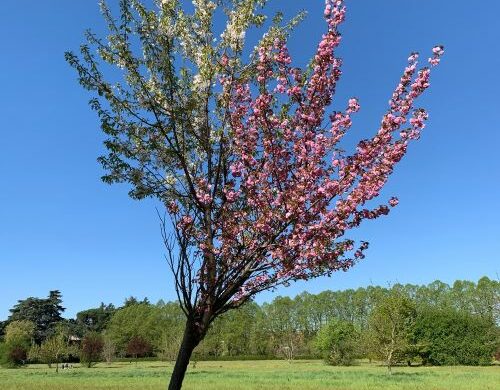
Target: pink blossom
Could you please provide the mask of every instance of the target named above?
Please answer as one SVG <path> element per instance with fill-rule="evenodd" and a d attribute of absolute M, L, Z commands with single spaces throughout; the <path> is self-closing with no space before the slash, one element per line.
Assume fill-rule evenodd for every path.
<path fill-rule="evenodd" d="M 359 111 L 360 107 L 358 100 L 355 98 L 350 98 L 348 104 L 348 112 L 351 113 Z"/>
<path fill-rule="evenodd" d="M 390 206 L 393 207 L 397 206 L 399 202 L 399 201 L 396 197 L 392 197 L 389 201 Z"/>
<path fill-rule="evenodd" d="M 330 109 L 342 72 L 342 62 L 336 53 L 341 41 L 340 27 L 345 18 L 344 0 L 327 0 L 324 9 L 326 24 L 325 31 L 314 51 L 310 73 L 294 67 L 284 39 L 280 38 L 265 42 L 257 50 L 254 76 L 233 78 L 227 69 L 220 78 L 227 104 L 223 141 L 212 153 L 221 156 L 220 175 L 213 174 L 216 164 L 210 165 L 210 182 L 194 179 L 192 185 L 196 192 L 198 210 L 192 212 L 193 217 L 183 216 L 177 224 L 188 242 L 194 242 L 200 250 L 210 253 L 215 259 L 217 277 L 222 279 L 233 271 L 241 280 L 241 284 L 219 286 L 221 291 L 237 291 L 231 302 L 240 303 L 257 292 L 294 280 L 312 278 L 348 269 L 364 256 L 369 244 L 362 242 L 358 244 L 346 237 L 350 230 L 368 219 L 375 219 L 388 214 L 399 202 L 394 196 L 387 204 L 373 204 L 413 141 L 419 138 L 428 118 L 425 110 L 415 109 L 416 101 L 430 85 L 431 69 L 418 65 L 418 53 L 412 53 L 390 97 L 388 108 L 375 128 L 352 149 L 346 150 L 342 141 L 353 125 L 353 120 L 360 107 L 357 97 L 349 99 L 343 109 L 332 113 Z M 207 292 L 212 282 L 207 271 L 200 272 L 200 282 Z M 444 50 L 440 46 L 433 49 L 432 65 L 437 65 Z M 223 66 L 229 65 L 223 54 L 220 61 Z"/>
<path fill-rule="evenodd" d="M 442 56 L 444 53 L 444 46 L 440 45 L 436 46 L 432 49 L 432 50 L 435 55 Z"/>
<path fill-rule="evenodd" d="M 170 201 L 167 206 L 167 209 L 170 214 L 177 214 L 179 212 L 179 208 L 176 202 L 174 201 Z"/>

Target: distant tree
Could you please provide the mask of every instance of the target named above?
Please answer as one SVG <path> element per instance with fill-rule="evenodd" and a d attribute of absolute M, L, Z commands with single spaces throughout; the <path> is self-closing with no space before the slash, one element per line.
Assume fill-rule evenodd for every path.
<path fill-rule="evenodd" d="M 476 297 L 475 302 L 475 313 L 486 319 L 488 319 L 500 326 L 500 280 L 495 281 L 486 277 L 483 277 L 478 281 L 475 293 Z"/>
<path fill-rule="evenodd" d="M 200 352 L 204 352 L 214 356 L 226 355 L 233 356 L 248 354 L 251 348 L 252 334 L 255 324 L 255 319 L 256 311 L 260 309 L 255 303 L 249 302 L 237 310 L 226 313 L 215 321 L 205 339 L 195 351 L 196 353 Z M 267 339 L 268 335 L 267 333 L 264 338 Z"/>
<path fill-rule="evenodd" d="M 233 356 L 242 355 L 250 349 L 251 337 L 251 332 L 255 325 L 254 322 L 255 314 L 258 309 L 257 305 L 253 302 L 248 302 L 237 310 L 226 313 L 220 319 L 220 325 L 222 329 L 222 339 L 224 340 L 226 351 L 229 356 Z"/>
<path fill-rule="evenodd" d="M 8 322 L 6 321 L 0 321 L 0 340 L 2 340 L 4 336 L 5 332 L 5 328 L 8 324 Z"/>
<path fill-rule="evenodd" d="M 265 312 L 262 307 L 258 307 L 255 313 L 254 326 L 249 329 L 250 337 L 250 354 L 264 356 L 268 356 L 273 354 L 272 348 L 273 348 L 269 330 L 268 318 Z"/>
<path fill-rule="evenodd" d="M 34 336 L 35 342 L 39 344 L 46 339 L 54 334 L 56 324 L 57 324 L 63 321 L 62 314 L 65 309 L 60 305 L 62 304 L 61 293 L 57 290 L 49 292 L 49 298 L 43 299 L 30 297 L 24 300 L 21 300 L 10 310 L 11 314 L 7 321 L 9 322 L 27 320 L 35 323 L 35 331 Z"/>
<path fill-rule="evenodd" d="M 317 333 L 321 326 L 317 319 L 317 315 L 319 307 L 317 307 L 318 301 L 316 298 L 317 296 L 307 292 L 303 292 L 294 298 L 295 304 L 297 308 L 296 312 L 297 316 L 297 322 L 302 330 L 305 334 L 306 338 L 310 338 Z"/>
<path fill-rule="evenodd" d="M 422 360 L 424 364 L 441 365 L 486 365 L 491 364 L 494 354 L 498 346 L 498 328 L 491 319 L 450 308 L 425 308 L 418 313 L 411 335 L 413 343 L 418 347 L 416 353 Z"/>
<path fill-rule="evenodd" d="M 416 299 L 420 305 L 430 306 L 444 308 L 449 308 L 453 307 L 452 289 L 449 285 L 443 282 L 437 280 L 427 285 L 420 286 L 416 294 Z"/>
<path fill-rule="evenodd" d="M 32 321 L 26 320 L 21 320 L 19 321 L 13 321 L 8 324 L 5 329 L 5 334 L 4 338 L 7 343 L 13 343 L 24 346 L 29 347 L 32 342 L 35 332 L 35 325 Z"/>
<path fill-rule="evenodd" d="M 103 337 L 102 357 L 106 362 L 108 364 L 112 363 L 116 356 L 116 346 L 112 339 L 110 337 L 105 334 Z"/>
<path fill-rule="evenodd" d="M 335 320 L 331 321 L 319 331 L 315 341 L 316 348 L 317 348 L 327 363 L 331 365 L 342 365 L 344 366 L 351 365 L 359 352 L 360 348 L 359 347 L 360 333 L 356 329 L 352 322 L 348 322 L 344 320 Z"/>
<path fill-rule="evenodd" d="M 136 297 L 132 296 L 129 296 L 131 297 L 126 298 L 124 302 L 123 307 L 125 307 L 125 308 L 130 306 L 137 305 L 139 302 Z"/>
<path fill-rule="evenodd" d="M 277 356 L 280 356 L 286 360 L 290 362 L 295 359 L 300 352 L 300 348 L 304 343 L 304 335 L 300 332 L 296 332 L 288 334 L 286 338 L 282 338 L 281 341 L 277 346 L 275 351 Z"/>
<path fill-rule="evenodd" d="M 456 280 L 449 291 L 450 299 L 450 303 L 447 308 L 442 305 L 436 306 L 442 309 L 453 309 L 466 312 L 472 313 L 477 312 L 476 304 L 477 296 L 477 286 L 474 282 L 470 281 L 462 280 Z"/>
<path fill-rule="evenodd" d="M 59 370 L 59 364 L 67 357 L 74 352 L 68 344 L 66 336 L 62 333 L 58 333 L 47 339 L 39 346 L 36 345 L 32 347 L 29 354 L 30 360 L 35 360 L 41 363 L 46 363 L 50 369 L 54 363 L 56 366 L 56 374 Z"/>
<path fill-rule="evenodd" d="M 101 360 L 104 347 L 105 343 L 102 335 L 95 332 L 88 333 L 83 339 L 81 345 L 80 356 L 81 362 L 85 364 L 89 369 L 93 365 Z"/>
<path fill-rule="evenodd" d="M 139 304 L 143 304 L 150 305 L 150 302 L 148 298 L 146 297 L 144 297 L 142 301 L 139 301 L 136 297 L 132 296 L 131 296 L 124 301 L 123 307 L 127 307 Z"/>
<path fill-rule="evenodd" d="M 410 335 L 416 314 L 416 310 L 413 302 L 406 296 L 396 289 L 392 289 L 388 295 L 380 301 L 373 311 L 369 319 L 370 345 L 372 351 L 374 355 L 384 360 L 387 366 L 389 374 L 392 374 L 392 367 L 395 363 L 404 359 L 410 344 Z"/>
<path fill-rule="evenodd" d="M 79 333 L 82 335 L 92 332 L 96 332 L 100 333 L 105 330 L 116 309 L 113 304 L 106 305 L 103 303 L 97 308 L 87 309 L 76 314 L 76 324 L 79 330 Z"/>
<path fill-rule="evenodd" d="M 57 332 L 57 328 L 61 326 L 64 330 L 64 332 L 69 338 L 70 334 L 72 336 L 81 336 L 81 331 L 82 327 L 77 324 L 76 318 L 64 318 L 62 321 L 56 324 L 56 334 Z"/>
<path fill-rule="evenodd" d="M 23 364 L 27 359 L 27 351 L 25 347 L 11 342 L 0 342 L 0 366 L 10 368 L 14 368 L 18 366 Z"/>
<path fill-rule="evenodd" d="M 171 302 L 165 303 L 161 301 L 156 305 L 160 313 L 162 327 L 161 332 L 161 340 L 158 346 L 158 357 L 163 360 L 168 361 L 174 361 L 182 341 L 182 336 L 184 319 L 184 315 L 177 302 Z"/>
<path fill-rule="evenodd" d="M 161 360 L 170 362 L 175 361 L 182 339 L 182 335 L 176 332 L 172 332 L 166 331 L 162 333 L 157 355 Z"/>
<path fill-rule="evenodd" d="M 194 351 L 193 359 L 198 360 L 199 356 L 206 356 L 218 358 L 224 355 L 227 351 L 224 339 L 223 331 L 221 326 L 216 326 L 219 324 L 214 324 L 207 335 L 198 345 Z"/>
<path fill-rule="evenodd" d="M 35 325 L 33 322 L 25 320 L 18 321 L 11 321 L 5 328 L 4 342 L 0 351 L 0 364 L 9 367 L 15 367 L 24 363 L 28 357 L 28 352 L 32 343 L 35 329 Z"/>
<path fill-rule="evenodd" d="M 40 345 L 34 344 L 32 344 L 27 354 L 27 358 L 30 362 L 31 364 L 40 363 L 45 363 L 41 357 L 40 349 Z M 49 368 L 51 368 L 51 366 L 49 363 Z"/>
<path fill-rule="evenodd" d="M 144 357 L 150 355 L 152 352 L 152 345 L 148 341 L 143 338 L 139 336 L 135 336 L 128 342 L 126 350 L 127 355 L 132 357 L 136 359 L 140 357 Z"/>
<path fill-rule="evenodd" d="M 268 331 L 272 341 L 276 354 L 283 357 L 287 360 L 293 360 L 304 345 L 304 336 L 300 331 L 297 319 L 297 309 L 296 302 L 289 297 L 279 297 L 274 298 L 271 304 L 264 304 L 263 309 L 267 317 Z"/>
<path fill-rule="evenodd" d="M 125 354 L 129 341 L 135 337 L 139 337 L 145 340 L 152 346 L 159 349 L 165 322 L 169 322 L 162 315 L 162 309 L 156 306 L 148 304 L 138 303 L 126 306 L 116 311 L 108 324 L 106 334 L 115 344 L 120 354 Z"/>
<path fill-rule="evenodd" d="M 13 345 L 9 351 L 8 359 L 15 364 L 20 364 L 24 363 L 27 359 L 27 349 L 19 345 Z M 8 342 L 7 345 L 9 344 Z"/>

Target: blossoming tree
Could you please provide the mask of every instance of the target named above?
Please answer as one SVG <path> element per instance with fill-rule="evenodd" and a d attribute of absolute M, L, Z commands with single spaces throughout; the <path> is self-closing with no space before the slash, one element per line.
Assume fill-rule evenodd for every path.
<path fill-rule="evenodd" d="M 412 54 L 378 128 L 370 138 L 361 141 L 350 156 L 341 149 L 340 142 L 351 126 L 351 118 L 360 108 L 357 98 L 349 99 L 344 110 L 335 112 L 329 110 L 341 72 L 341 60 L 334 54 L 341 40 L 339 28 L 345 17 L 344 0 L 327 0 L 324 10 L 325 32 L 309 65 L 304 69 L 293 66 L 286 43 L 293 28 L 302 18 L 302 14 L 285 23 L 279 13 L 268 23 L 262 11 L 267 0 L 194 0 L 190 11 L 178 0 L 157 0 L 155 9 L 148 8 L 138 0 L 120 0 L 120 19 L 115 20 L 105 3 L 100 4 L 111 34 L 104 41 L 89 31 L 79 57 L 72 53 L 66 53 L 67 60 L 78 72 L 82 86 L 99 94 L 90 103 L 99 115 L 109 154 L 99 158 L 107 172 L 104 182 L 130 182 L 132 198 L 155 197 L 165 204 L 173 229 L 164 228 L 164 236 L 179 302 L 187 318 L 183 340 L 168 389 L 180 389 L 193 350 L 203 338 L 216 317 L 243 304 L 260 291 L 349 269 L 369 246 L 365 241 L 358 244 L 344 235 L 365 220 L 385 215 L 399 202 L 393 197 L 385 204 L 369 207 L 368 202 L 377 196 L 411 141 L 418 139 L 427 117 L 426 111 L 413 105 L 429 84 L 430 67 L 437 65 L 443 52 L 441 45 L 434 48 L 429 67 L 417 68 L 418 54 Z M 267 29 L 246 61 L 245 32 L 253 26 Z M 121 68 L 123 79 L 118 81 L 116 72 L 104 78 L 103 63 Z M 224 19 L 225 27 L 220 35 L 215 32 L 214 19 Z"/>

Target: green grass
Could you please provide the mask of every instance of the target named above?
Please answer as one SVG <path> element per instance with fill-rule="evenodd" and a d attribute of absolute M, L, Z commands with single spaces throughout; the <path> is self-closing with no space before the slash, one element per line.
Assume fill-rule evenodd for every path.
<path fill-rule="evenodd" d="M 265 390 L 312 390 L 327 389 L 352 390 L 500 390 L 500 367 L 396 367 L 392 376 L 387 375 L 385 368 L 373 365 L 363 365 L 352 367 L 329 367 L 318 361 L 305 360 L 290 363 L 282 361 L 242 361 L 220 362 L 198 362 L 195 369 L 190 365 L 185 381 L 184 390 Z M 173 365 L 161 362 L 151 362 L 129 363 L 121 362 L 110 365 L 100 364 L 91 369 L 76 367 L 70 370 L 63 370 L 57 374 L 46 366 L 36 365 L 18 369 L 0 369 L 0 390 L 71 390 L 76 389 L 141 390 L 166 389 L 169 374 Z"/>

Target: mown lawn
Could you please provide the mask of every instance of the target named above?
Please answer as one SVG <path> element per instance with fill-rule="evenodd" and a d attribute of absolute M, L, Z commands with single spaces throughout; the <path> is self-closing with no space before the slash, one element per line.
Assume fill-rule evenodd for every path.
<path fill-rule="evenodd" d="M 240 389 L 305 390 L 330 389 L 351 390 L 500 390 L 500 366 L 486 367 L 396 367 L 392 376 L 387 375 L 385 368 L 372 365 L 364 365 L 343 368 L 326 366 L 320 361 L 297 361 L 290 363 L 282 361 L 235 361 L 233 362 L 198 362 L 195 368 L 189 367 L 184 386 L 185 390 L 236 390 Z M 91 369 L 77 367 L 57 373 L 46 366 L 36 365 L 18 369 L 0 369 L 0 390 L 60 390 L 87 389 L 131 390 L 166 389 L 169 373 L 172 368 L 171 364 L 160 362 L 141 362 L 137 363 L 115 363 L 110 366 L 100 364 Z"/>

